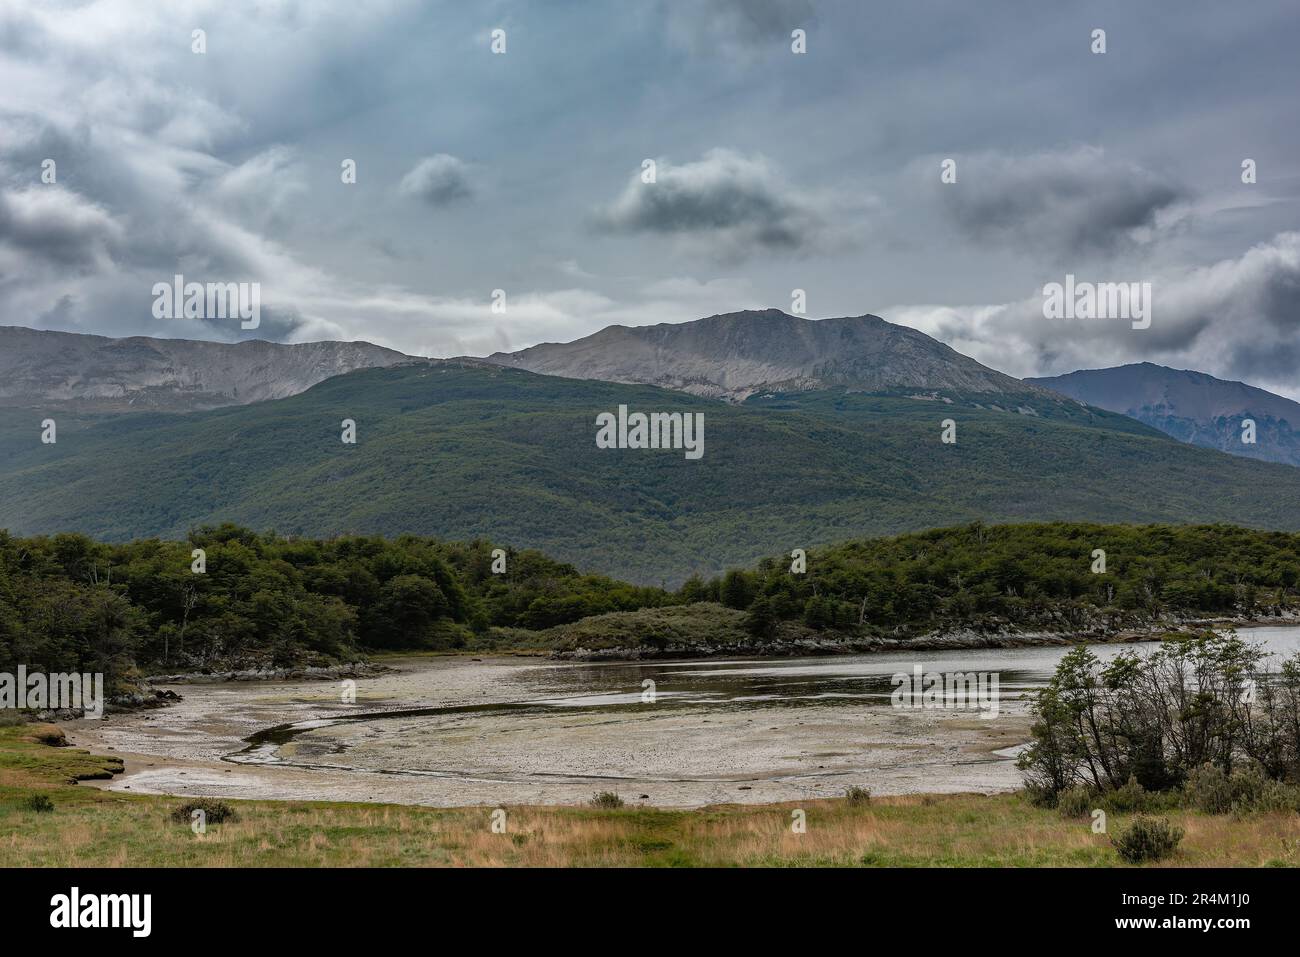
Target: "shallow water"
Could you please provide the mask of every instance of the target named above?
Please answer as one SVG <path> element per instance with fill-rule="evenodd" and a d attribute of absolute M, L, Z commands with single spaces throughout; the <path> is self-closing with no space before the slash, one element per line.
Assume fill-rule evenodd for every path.
<path fill-rule="evenodd" d="M 745 707 L 797 706 L 804 703 L 889 704 L 894 673 L 909 673 L 919 664 L 926 673 L 975 672 L 999 673 L 1001 696 L 1020 699 L 1025 691 L 1043 687 L 1070 646 L 1045 646 L 1024 648 L 945 651 L 906 651 L 847 656 L 788 659 L 754 659 L 553 665 L 530 670 L 517 677 L 521 684 L 548 697 L 544 703 L 560 707 L 596 706 L 639 703 L 644 679 L 654 680 L 659 699 L 683 705 Z M 1241 628 L 1239 636 L 1273 654 L 1287 655 L 1300 650 L 1300 626 Z M 1105 662 L 1126 651 L 1149 652 L 1157 646 L 1152 642 L 1092 645 L 1093 652 Z"/>
<path fill-rule="evenodd" d="M 440 706 L 436 675 L 429 680 L 428 706 L 314 719 L 266 729 L 250 738 L 248 747 L 225 758 L 235 763 L 499 782 L 534 781 L 664 783 L 724 786 L 738 781 L 793 782 L 847 778 L 916 780 L 917 770 L 937 790 L 1014 787 L 1013 758 L 1026 737 L 1025 692 L 1045 685 L 1068 646 L 1011 649 L 883 653 L 819 658 L 534 665 L 512 669 L 506 680 L 505 700 L 490 704 Z M 995 707 L 926 711 L 890 707 L 895 673 L 911 674 L 918 666 L 922 672 L 996 673 Z M 1242 629 L 1242 636 L 1275 654 L 1300 651 L 1300 626 Z M 1152 643 L 1094 645 L 1095 654 L 1106 660 L 1126 650 L 1151 651 Z M 643 699 L 653 681 L 653 702 Z"/>

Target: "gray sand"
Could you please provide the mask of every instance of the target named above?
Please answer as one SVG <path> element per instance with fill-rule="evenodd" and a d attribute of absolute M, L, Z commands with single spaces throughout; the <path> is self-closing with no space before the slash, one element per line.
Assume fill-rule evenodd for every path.
<path fill-rule="evenodd" d="M 356 681 L 357 703 L 342 704 L 338 682 L 253 683 L 175 686 L 185 700 L 165 709 L 69 724 L 69 736 L 76 745 L 125 758 L 126 773 L 96 786 L 139 793 L 270 799 L 368 801 L 440 806 L 581 803 L 596 791 L 613 790 L 632 803 L 687 807 L 729 802 L 763 803 L 839 795 L 850 785 L 869 787 L 876 794 L 1009 791 L 1021 783 L 1012 758 L 1003 751 L 1028 740 L 1024 702 L 1004 701 L 999 718 L 984 721 L 971 712 L 895 709 L 880 703 L 749 704 L 741 709 L 719 702 L 672 706 L 669 692 L 656 705 L 606 704 L 599 698 L 568 699 L 593 706 L 559 708 L 538 703 L 573 693 L 560 668 L 573 667 L 520 659 L 412 658 L 395 662 L 396 673 Z M 362 713 L 526 702 L 532 706 L 332 724 L 327 720 Z M 250 756 L 245 738 L 270 726 L 325 719 L 325 725 Z"/>

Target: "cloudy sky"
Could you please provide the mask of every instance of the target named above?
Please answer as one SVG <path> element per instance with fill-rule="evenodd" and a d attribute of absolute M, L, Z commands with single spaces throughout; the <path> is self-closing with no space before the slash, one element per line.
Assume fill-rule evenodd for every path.
<path fill-rule="evenodd" d="M 612 323 L 678 322 L 748 307 L 791 308 L 791 290 L 806 289 L 809 317 L 875 314 L 917 327 L 1007 373 L 1031 376 L 1145 360 L 1211 372 L 1300 397 L 1300 57 L 1300 23 L 1294 0 L 1044 3 L 953 0 L 508 0 L 469 2 L 234 0 L 158 3 L 0 0 L 0 323 L 106 334 L 203 338 L 364 339 L 423 355 L 481 354 L 581 336 Z M 1153 325 L 1043 319 L 1041 287 L 1072 272 L 1079 280 L 1152 282 Z M 152 314 L 152 285 L 179 272 L 188 280 L 261 283 L 262 327 L 245 332 L 232 320 L 157 320 Z M 956 161 L 956 183 L 940 182 L 943 160 Z M 794 29 L 806 30 L 806 54 L 791 52 Z M 1256 161 L 1257 183 L 1242 183 L 1244 159 Z M 505 290 L 505 313 L 491 311 L 493 289 Z M 356 161 L 356 183 L 342 182 L 343 161 Z M 1105 29 L 1106 53 L 1091 52 L 1096 28 Z M 642 183 L 643 161 L 655 160 L 655 183 Z M 206 53 L 194 53 L 194 30 L 204 30 Z M 491 50 L 496 29 L 504 31 L 505 53 Z M 56 181 L 41 181 L 50 158 Z"/>

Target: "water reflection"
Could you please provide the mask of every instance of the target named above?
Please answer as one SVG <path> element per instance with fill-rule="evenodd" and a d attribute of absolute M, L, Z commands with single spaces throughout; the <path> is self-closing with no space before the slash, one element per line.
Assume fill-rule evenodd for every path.
<path fill-rule="evenodd" d="M 533 699 L 533 703 L 559 707 L 635 706 L 641 702 L 644 681 L 653 680 L 657 705 L 698 706 L 724 705 L 730 708 L 793 706 L 804 704 L 888 704 L 896 684 L 891 680 L 896 673 L 911 673 L 918 664 L 927 673 L 998 673 L 1000 701 L 1016 700 L 1047 683 L 1070 645 L 1027 648 L 892 652 L 816 658 L 548 664 L 522 670 L 514 676 L 521 689 L 520 697 Z M 1270 626 L 1240 630 L 1240 636 L 1272 653 L 1286 655 L 1300 650 L 1300 626 Z M 1125 651 L 1151 652 L 1157 645 L 1148 642 L 1093 645 L 1093 652 L 1105 662 Z"/>
<path fill-rule="evenodd" d="M 994 713 L 1046 684 L 1070 645 L 1031 648 L 895 652 L 816 658 L 785 659 L 543 664 L 515 670 L 510 677 L 519 690 L 503 703 L 418 708 L 326 718 L 268 728 L 247 739 L 249 747 L 227 759 L 251 763 L 279 761 L 279 747 L 309 732 L 362 722 L 376 729 L 399 720 L 396 730 L 407 735 L 418 728 L 441 733 L 448 719 L 500 716 L 543 719 L 560 714 L 590 715 L 608 712 L 630 717 L 650 708 L 658 715 L 679 710 L 738 713 L 817 706 L 890 707 L 897 673 L 911 675 L 918 666 L 923 673 L 997 674 Z M 1242 629 L 1242 637 L 1271 653 L 1288 655 L 1300 649 L 1300 626 Z M 1129 649 L 1148 654 L 1157 646 L 1149 642 L 1093 645 L 1094 654 L 1106 661 Z M 321 740 L 317 747 L 323 752 L 337 753 L 341 746 Z M 645 702 L 646 682 L 653 682 L 654 702 Z"/>

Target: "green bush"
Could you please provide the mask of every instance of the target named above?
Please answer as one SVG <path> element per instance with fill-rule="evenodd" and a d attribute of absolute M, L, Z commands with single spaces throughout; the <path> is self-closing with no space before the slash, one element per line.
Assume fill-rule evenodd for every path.
<path fill-rule="evenodd" d="M 188 824 L 192 823 L 192 815 L 195 810 L 203 810 L 205 817 L 205 822 L 209 824 L 217 824 L 238 819 L 238 815 L 231 806 L 222 801 L 206 798 L 200 798 L 195 800 L 184 803 L 173 810 L 171 816 L 177 822 Z"/>
<path fill-rule="evenodd" d="M 25 808 L 37 813 L 50 813 L 54 810 L 54 806 L 50 798 L 46 794 L 38 793 L 30 796 L 24 803 Z"/>
<path fill-rule="evenodd" d="M 1031 804 L 1036 807 L 1046 809 L 1056 808 L 1059 803 L 1059 792 L 1046 783 L 1027 777 L 1024 782 L 1024 794 Z"/>
<path fill-rule="evenodd" d="M 1228 776 L 1216 764 L 1205 764 L 1190 771 L 1183 787 L 1184 804 L 1206 814 L 1225 814 L 1231 809 L 1233 802 L 1232 788 Z"/>
<path fill-rule="evenodd" d="M 1070 818 L 1081 818 L 1089 816 L 1097 803 L 1092 792 L 1088 788 L 1081 786 L 1075 786 L 1057 794 L 1057 808 L 1062 816 Z"/>
<path fill-rule="evenodd" d="M 1120 787 L 1105 793 L 1103 803 L 1107 810 L 1116 813 L 1130 813 L 1146 811 L 1151 808 L 1151 797 L 1134 776 L 1130 776 L 1126 783 Z"/>
<path fill-rule="evenodd" d="M 626 802 L 617 794 L 609 791 L 595 793 L 590 803 L 593 807 L 601 809 L 613 809 L 622 808 Z"/>
<path fill-rule="evenodd" d="M 1250 810 L 1256 813 L 1285 812 L 1300 812 L 1300 787 L 1275 781 L 1268 781 L 1265 788 L 1259 795 Z"/>
<path fill-rule="evenodd" d="M 1184 836 L 1184 830 L 1180 827 L 1173 825 L 1166 819 L 1139 817 L 1133 820 L 1129 827 L 1110 840 L 1122 860 L 1133 864 L 1164 859 L 1172 854 Z"/>
<path fill-rule="evenodd" d="M 1182 804 L 1207 814 L 1234 814 L 1235 816 L 1300 809 L 1300 788 L 1270 779 L 1257 767 L 1249 766 L 1235 769 L 1230 776 L 1217 766 L 1208 764 L 1195 769 L 1189 774 L 1182 791 Z"/>
<path fill-rule="evenodd" d="M 852 786 L 845 790 L 845 798 L 849 806 L 854 807 L 864 806 L 870 804 L 871 794 L 870 789 L 856 786 Z"/>

